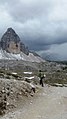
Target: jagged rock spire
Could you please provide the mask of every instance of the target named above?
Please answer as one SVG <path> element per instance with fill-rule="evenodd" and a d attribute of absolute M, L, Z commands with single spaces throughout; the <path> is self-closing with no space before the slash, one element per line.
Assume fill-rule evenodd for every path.
<path fill-rule="evenodd" d="M 20 39 L 18 35 L 16 33 L 12 28 L 8 28 L 4 35 L 2 36 L 1 41 L 8 42 L 6 41 L 10 41 L 19 42 L 20 40 Z"/>
<path fill-rule="evenodd" d="M 0 46 L 2 49 L 10 53 L 17 53 L 15 54 L 22 52 L 26 54 L 30 53 L 29 52 L 28 50 L 20 39 L 18 35 L 16 33 L 12 28 L 8 28 L 6 32 L 4 34 L 1 39 Z"/>

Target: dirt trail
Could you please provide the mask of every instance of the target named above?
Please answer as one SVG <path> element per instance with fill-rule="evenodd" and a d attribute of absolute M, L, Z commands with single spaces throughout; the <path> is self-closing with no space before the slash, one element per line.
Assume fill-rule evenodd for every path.
<path fill-rule="evenodd" d="M 25 104 L 26 105 L 22 108 L 17 110 L 17 111 L 9 113 L 10 114 L 6 114 L 3 118 L 2 116 L 1 119 L 67 119 L 67 88 L 65 87 L 51 87 L 45 86 L 40 93 L 37 94 L 37 98 L 35 98 L 29 101 L 29 103 Z"/>

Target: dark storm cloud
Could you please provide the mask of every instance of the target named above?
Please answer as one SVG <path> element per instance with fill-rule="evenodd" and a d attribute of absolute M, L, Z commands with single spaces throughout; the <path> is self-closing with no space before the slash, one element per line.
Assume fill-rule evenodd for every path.
<path fill-rule="evenodd" d="M 24 40 L 26 44 L 27 43 L 31 49 L 38 50 L 45 50 L 49 49 L 52 44 L 54 45 L 55 44 L 62 44 L 67 42 L 67 33 L 66 33 L 63 31 L 64 32 L 58 33 L 54 36 L 48 35 L 50 34 L 46 35 L 46 33 L 43 37 L 43 34 L 39 34 L 39 36 L 35 37 L 37 36 L 33 37 L 35 36 L 29 36 L 31 35 L 26 36 L 24 35 L 23 39 L 26 39 Z"/>

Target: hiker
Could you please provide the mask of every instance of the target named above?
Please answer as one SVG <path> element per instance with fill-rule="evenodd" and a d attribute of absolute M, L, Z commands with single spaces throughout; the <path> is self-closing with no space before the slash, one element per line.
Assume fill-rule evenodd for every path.
<path fill-rule="evenodd" d="M 39 75 L 40 81 L 40 86 L 41 84 L 43 88 L 44 86 L 43 81 L 44 75 L 42 71 L 40 69 L 39 71 Z"/>

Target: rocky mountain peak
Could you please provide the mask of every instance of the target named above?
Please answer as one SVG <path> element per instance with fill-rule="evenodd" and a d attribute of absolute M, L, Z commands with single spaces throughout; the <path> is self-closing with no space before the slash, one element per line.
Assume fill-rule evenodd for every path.
<path fill-rule="evenodd" d="M 15 34 L 15 32 L 11 27 L 7 29 L 7 32 L 14 32 Z"/>
<path fill-rule="evenodd" d="M 20 40 L 19 36 L 17 35 L 15 31 L 11 28 L 8 28 L 6 32 L 4 34 L 1 39 L 1 41 L 8 42 L 6 41 L 10 42 L 9 41 L 19 42 Z"/>
<path fill-rule="evenodd" d="M 21 52 L 25 53 L 27 56 L 29 53 L 29 51 L 27 47 L 25 47 L 25 46 L 22 41 L 21 41 L 19 37 L 16 33 L 12 28 L 8 28 L 6 32 L 4 34 L 1 39 L 0 46 L 0 48 L 10 53 L 14 53 L 17 54 Z"/>

